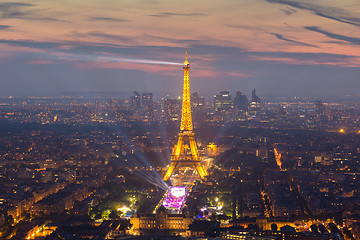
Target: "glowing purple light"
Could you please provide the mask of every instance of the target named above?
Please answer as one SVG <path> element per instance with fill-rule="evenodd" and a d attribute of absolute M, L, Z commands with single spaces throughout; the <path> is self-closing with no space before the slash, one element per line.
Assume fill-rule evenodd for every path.
<path fill-rule="evenodd" d="M 170 190 L 164 199 L 162 205 L 166 208 L 181 210 L 185 202 L 186 196 L 186 187 L 171 187 Z"/>

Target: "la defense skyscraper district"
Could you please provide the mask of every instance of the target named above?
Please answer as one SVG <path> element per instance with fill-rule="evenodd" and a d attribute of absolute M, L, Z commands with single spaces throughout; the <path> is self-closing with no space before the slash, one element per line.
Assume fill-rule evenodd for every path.
<path fill-rule="evenodd" d="M 208 174 L 206 169 L 201 165 L 201 161 L 194 136 L 192 120 L 191 109 L 190 93 L 189 76 L 190 64 L 187 59 L 187 50 L 186 52 L 186 56 L 183 68 L 184 69 L 183 92 L 182 110 L 180 131 L 178 135 L 179 136 L 177 144 L 173 147 L 171 158 L 171 163 L 164 176 L 164 180 L 168 182 L 169 178 L 172 182 L 173 186 L 181 186 L 192 185 L 195 180 L 199 179 L 199 178 L 203 180 Z"/>

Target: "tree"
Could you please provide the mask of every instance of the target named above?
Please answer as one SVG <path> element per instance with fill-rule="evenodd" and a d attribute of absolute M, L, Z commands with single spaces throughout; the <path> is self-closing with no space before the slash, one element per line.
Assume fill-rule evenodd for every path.
<path fill-rule="evenodd" d="M 335 224 L 333 223 L 329 223 L 327 226 L 330 230 L 331 233 L 335 233 L 339 232 L 339 230 Z"/>
<path fill-rule="evenodd" d="M 258 231 L 260 229 L 258 224 L 249 224 L 247 228 L 249 230 Z"/>
<path fill-rule="evenodd" d="M 360 223 L 358 222 L 354 222 L 352 225 L 352 229 L 351 231 L 352 233 L 356 239 L 360 239 Z"/>
<path fill-rule="evenodd" d="M 210 220 L 212 221 L 216 221 L 217 219 L 217 215 L 218 214 L 214 213 L 210 216 Z"/>
<path fill-rule="evenodd" d="M 327 225 L 330 230 L 330 232 L 335 234 L 339 234 L 341 238 L 345 238 L 344 237 L 342 233 L 337 227 L 334 223 L 330 223 Z"/>
<path fill-rule="evenodd" d="M 109 213 L 109 217 L 111 220 L 115 220 L 119 218 L 119 216 L 116 210 L 112 210 L 110 214 Z"/>
<path fill-rule="evenodd" d="M 317 225 L 315 224 L 313 224 L 310 226 L 311 232 L 315 233 L 319 233 L 319 230 Z"/>
<path fill-rule="evenodd" d="M 14 219 L 12 215 L 9 215 L 7 219 L 8 223 L 11 225 L 15 224 L 14 223 Z"/>
<path fill-rule="evenodd" d="M 289 225 L 286 225 L 282 227 L 281 226 L 280 231 L 285 232 L 296 232 L 296 229 L 293 227 Z"/>
<path fill-rule="evenodd" d="M 276 223 L 272 223 L 271 226 L 271 230 L 273 231 L 277 231 L 278 227 Z"/>
<path fill-rule="evenodd" d="M 323 224 L 319 224 L 318 227 L 318 231 L 319 229 L 320 233 L 324 234 L 329 233 L 325 226 Z"/>
<path fill-rule="evenodd" d="M 352 232 L 346 227 L 345 227 L 342 229 L 344 234 L 347 238 L 347 239 L 354 240 L 356 239 L 354 238 Z M 357 236 L 359 240 L 359 238 L 360 236 Z"/>

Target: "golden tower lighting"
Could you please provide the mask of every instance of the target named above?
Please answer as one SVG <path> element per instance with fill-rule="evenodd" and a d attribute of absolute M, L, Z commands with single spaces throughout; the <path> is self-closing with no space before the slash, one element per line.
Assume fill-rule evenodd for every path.
<path fill-rule="evenodd" d="M 190 167 L 195 169 L 202 180 L 208 174 L 206 170 L 200 163 L 201 161 L 195 140 L 193 130 L 191 111 L 189 76 L 190 64 L 187 59 L 187 50 L 186 52 L 186 56 L 183 68 L 184 70 L 183 95 L 181 123 L 178 141 L 172 151 L 171 163 L 164 177 L 165 182 L 169 179 L 176 170 L 182 169 Z"/>

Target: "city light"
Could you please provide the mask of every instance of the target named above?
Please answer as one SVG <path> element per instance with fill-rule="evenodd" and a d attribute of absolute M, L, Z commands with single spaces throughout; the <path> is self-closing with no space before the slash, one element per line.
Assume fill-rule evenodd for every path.
<path fill-rule="evenodd" d="M 173 209 L 179 211 L 181 210 L 185 202 L 186 198 L 186 187 L 171 187 L 164 199 L 162 203 L 163 206 L 168 209 Z"/>
<path fill-rule="evenodd" d="M 131 209 L 125 206 L 121 206 L 123 207 L 120 207 L 116 210 L 124 213 L 126 213 L 131 210 Z"/>
<path fill-rule="evenodd" d="M 171 187 L 170 191 L 172 196 L 177 197 L 182 197 L 186 195 L 186 187 Z"/>

